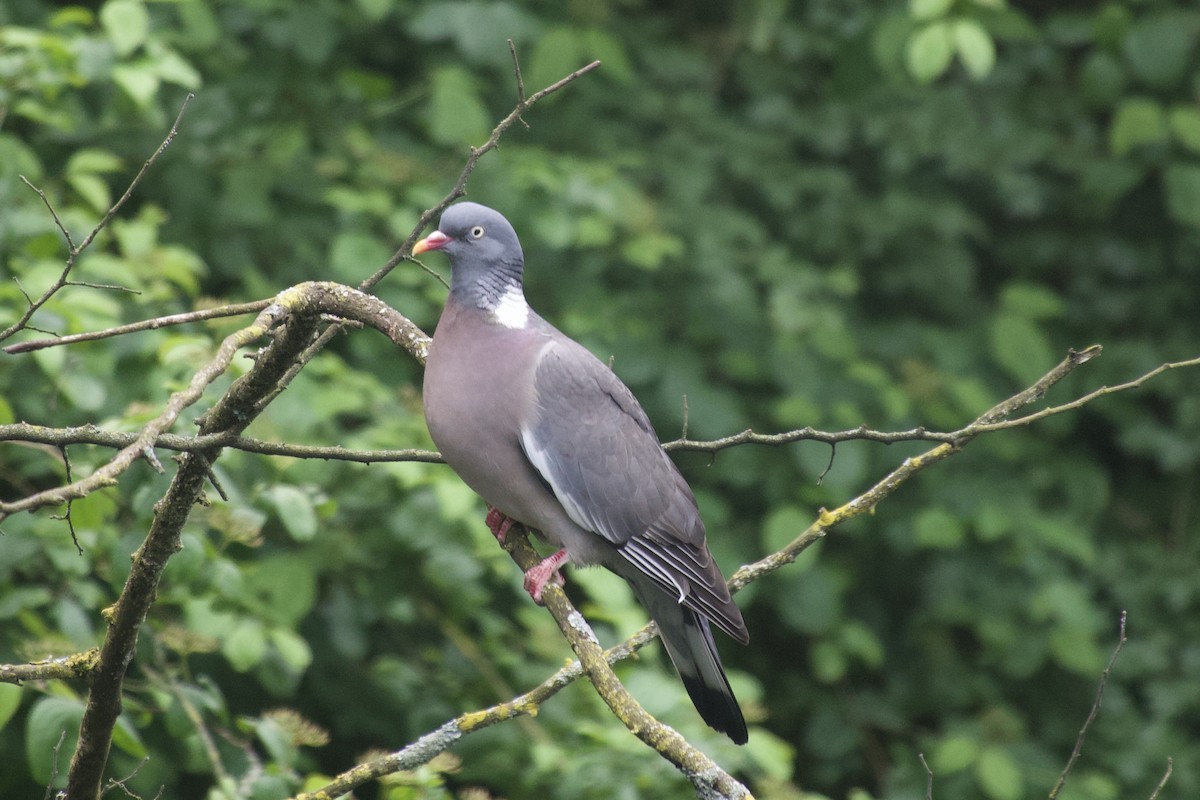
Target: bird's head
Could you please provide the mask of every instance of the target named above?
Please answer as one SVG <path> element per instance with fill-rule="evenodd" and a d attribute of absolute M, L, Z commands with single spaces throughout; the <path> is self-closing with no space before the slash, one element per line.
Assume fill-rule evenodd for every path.
<path fill-rule="evenodd" d="M 497 211 L 473 202 L 461 202 L 450 207 L 444 212 L 437 230 L 415 244 L 412 251 L 414 255 L 436 250 L 446 253 L 456 273 L 462 266 L 475 275 L 494 269 L 508 271 L 523 264 L 523 254 L 519 240 L 511 224 Z"/>

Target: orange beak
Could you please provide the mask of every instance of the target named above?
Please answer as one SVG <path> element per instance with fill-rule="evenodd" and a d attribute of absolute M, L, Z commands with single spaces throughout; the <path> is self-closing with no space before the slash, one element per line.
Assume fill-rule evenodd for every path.
<path fill-rule="evenodd" d="M 434 231 L 430 235 L 419 241 L 413 246 L 412 253 L 415 256 L 430 251 L 440 249 L 451 241 L 451 237 L 439 231 Z"/>

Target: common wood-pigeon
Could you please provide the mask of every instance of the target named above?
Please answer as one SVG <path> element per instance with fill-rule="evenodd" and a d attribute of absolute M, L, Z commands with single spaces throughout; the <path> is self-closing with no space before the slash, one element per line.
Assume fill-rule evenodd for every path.
<path fill-rule="evenodd" d="M 657 624 L 667 651 L 703 720 L 741 745 L 748 739 L 744 719 L 721 665 L 709 623 L 745 645 L 749 633 L 708 548 L 693 492 L 659 443 L 646 414 L 629 389 L 604 363 L 531 310 L 523 294 L 524 254 L 511 224 L 498 212 L 470 201 L 448 207 L 437 230 L 413 246 L 413 255 L 436 250 L 446 253 L 452 266 L 451 290 L 430 347 L 424 378 L 424 409 L 431 436 L 451 468 L 492 507 L 487 524 L 501 541 L 513 520 L 528 526 L 559 550 L 526 573 L 525 586 L 535 601 L 565 563 L 604 566 L 626 580 Z"/>

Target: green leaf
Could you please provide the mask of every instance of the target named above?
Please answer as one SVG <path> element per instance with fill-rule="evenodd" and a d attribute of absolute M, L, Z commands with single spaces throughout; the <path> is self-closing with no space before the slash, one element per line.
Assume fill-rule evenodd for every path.
<path fill-rule="evenodd" d="M 919 84 L 929 83 L 944 73 L 950 64 L 953 53 L 952 28 L 948 22 L 942 21 L 929 24 L 910 35 L 906 46 L 905 55 L 906 64 L 910 73 Z"/>
<path fill-rule="evenodd" d="M 929 20 L 944 17 L 956 0 L 909 0 L 909 13 L 913 18 L 921 20 Z"/>
<path fill-rule="evenodd" d="M 918 546 L 929 548 L 948 548 L 958 546 L 966 534 L 961 520 L 942 508 L 934 506 L 920 511 L 914 522 L 914 538 Z"/>
<path fill-rule="evenodd" d="M 1127 82 L 1126 72 L 1120 61 L 1110 53 L 1103 51 L 1095 51 L 1088 55 L 1079 71 L 1078 82 L 1081 95 L 1092 107 L 1107 108 L 1113 106 L 1124 92 Z"/>
<path fill-rule="evenodd" d="M 787 741 L 764 730 L 756 729 L 745 746 L 746 753 L 761 770 L 776 781 L 788 781 L 792 778 L 795 755 L 795 748 Z"/>
<path fill-rule="evenodd" d="M 137 729 L 125 713 L 118 717 L 113 730 L 112 742 L 115 747 L 125 753 L 137 759 L 145 758 L 148 753 L 146 746 L 142 741 Z"/>
<path fill-rule="evenodd" d="M 526 85 L 540 87 L 548 85 L 583 65 L 586 57 L 583 50 L 583 44 L 573 28 L 558 27 L 543 34 L 534 45 L 525 75 Z"/>
<path fill-rule="evenodd" d="M 1137 21 L 1125 36 L 1125 53 L 1134 74 L 1152 87 L 1164 89 L 1179 83 L 1187 71 L 1196 42 L 1197 24 L 1194 15 L 1166 12 Z"/>
<path fill-rule="evenodd" d="M 1017 763 L 1007 751 L 997 746 L 992 746 L 984 749 L 975 765 L 975 773 L 985 794 L 994 800 L 1019 800 L 1023 795 L 1022 773 Z"/>
<path fill-rule="evenodd" d="M 189 89 L 199 89 L 203 82 L 201 74 L 192 64 L 175 51 L 161 44 L 152 44 L 149 49 L 153 58 L 154 71 L 162 81 Z"/>
<path fill-rule="evenodd" d="M 128 56 L 145 41 L 149 30 L 149 16 L 144 3 L 139 0 L 109 0 L 101 9 L 99 13 L 101 24 L 119 56 Z"/>
<path fill-rule="evenodd" d="M 221 650 L 233 668 L 240 672 L 245 672 L 260 664 L 265 654 L 267 645 L 265 632 L 261 623 L 253 619 L 240 619 L 222 640 Z"/>
<path fill-rule="evenodd" d="M 407 27 L 408 32 L 417 39 L 425 41 L 452 40 L 460 53 L 470 61 L 497 66 L 511 64 L 510 55 L 504 39 L 509 38 L 518 43 L 537 37 L 542 25 L 535 16 L 508 2 L 480 2 L 476 0 L 442 0 L 441 2 L 420 4 L 421 10 L 413 16 Z M 540 88 L 532 83 L 526 72 L 526 85 L 530 92 Z"/>
<path fill-rule="evenodd" d="M 104 213 L 111 205 L 111 195 L 107 184 L 100 178 L 94 174 L 88 173 L 67 174 L 67 180 L 70 185 L 90 207 L 94 211 Z"/>
<path fill-rule="evenodd" d="M 12 684 L 4 683 L 0 685 L 0 729 L 2 729 L 12 717 L 19 707 L 22 699 L 23 690 L 21 686 Z"/>
<path fill-rule="evenodd" d="M 1200 110 L 1193 106 L 1185 105 L 1175 105 L 1168 111 L 1168 121 L 1170 129 L 1175 139 L 1186 148 L 1196 153 L 1200 153 Z"/>
<path fill-rule="evenodd" d="M 838 631 L 842 648 L 848 653 L 854 655 L 867 667 L 878 668 L 883 665 L 885 656 L 884 646 L 877 635 L 866 625 L 857 621 L 849 620 Z"/>
<path fill-rule="evenodd" d="M 367 20 L 373 22 L 379 22 L 390 13 L 395 5 L 395 0 L 354 0 L 357 6 Z"/>
<path fill-rule="evenodd" d="M 1104 654 L 1089 631 L 1074 625 L 1065 623 L 1055 627 L 1051 632 L 1048 639 L 1051 653 L 1055 661 L 1065 669 L 1082 676 L 1093 675 L 1102 668 L 1104 661 Z"/>
<path fill-rule="evenodd" d="M 1019 282 L 1006 285 L 1001 293 L 1000 308 L 1015 315 L 1037 320 L 1061 317 L 1064 311 L 1063 302 L 1059 295 L 1049 288 L 1039 284 Z"/>
<path fill-rule="evenodd" d="M 1147 98 L 1132 98 L 1125 101 L 1118 109 L 1110 125 L 1109 137 L 1111 150 L 1116 155 L 1125 155 L 1135 148 L 1141 146 L 1165 143 L 1167 136 L 1166 118 L 1163 109 L 1158 102 Z"/>
<path fill-rule="evenodd" d="M 963 734 L 957 734 L 948 737 L 939 742 L 932 751 L 931 767 L 936 774 L 952 773 L 965 769 L 974 763 L 979 755 L 979 743 L 976 738 Z"/>
<path fill-rule="evenodd" d="M 284 628 L 273 628 L 269 634 L 270 640 L 279 653 L 285 664 L 297 673 L 302 672 L 311 664 L 313 655 L 311 649 L 306 640 L 292 631 Z"/>
<path fill-rule="evenodd" d="M 813 515 L 796 506 L 790 505 L 782 505 L 772 510 L 763 525 L 762 538 L 764 548 L 771 552 L 778 551 L 795 539 L 812 523 Z"/>
<path fill-rule="evenodd" d="M 295 626 L 311 610 L 316 597 L 316 567 L 309 559 L 299 554 L 285 554 L 272 555 L 264 560 L 245 576 L 244 590 L 248 595 L 247 603 L 253 603 L 263 618 L 288 627 Z"/>
<path fill-rule="evenodd" d="M 31 772 L 35 781 L 42 785 L 49 785 L 52 773 L 56 775 L 54 785 L 60 787 L 66 784 L 67 765 L 78 741 L 79 729 L 84 710 L 84 704 L 77 699 L 58 696 L 47 696 L 36 702 L 31 710 L 26 728 L 26 751 Z M 58 763 L 54 764 L 56 754 Z"/>
<path fill-rule="evenodd" d="M 160 83 L 159 77 L 153 67 L 144 63 L 136 64 L 123 64 L 113 67 L 112 76 L 114 81 L 138 107 L 144 109 L 149 108 L 154 98 Z"/>
<path fill-rule="evenodd" d="M 1055 363 L 1051 347 L 1042 330 L 1029 318 L 1002 312 L 994 318 L 989 333 L 992 355 L 996 362 L 1017 382 L 1029 384 L 1035 381 Z"/>
<path fill-rule="evenodd" d="M 593 28 L 583 32 L 582 43 L 585 61 L 598 60 L 603 61 L 603 74 L 621 82 L 627 82 L 636 77 L 625 48 L 618 39 L 603 29 Z M 584 64 L 580 63 L 563 73 L 565 75 Z"/>
<path fill-rule="evenodd" d="M 1167 209 L 1172 219 L 1182 224 L 1195 228 L 1200 228 L 1200 165 L 1175 163 L 1165 168 L 1164 177 Z"/>
<path fill-rule="evenodd" d="M 809 655 L 812 673 L 815 679 L 824 683 L 833 683 L 842 679 L 845 675 L 848 665 L 846 653 L 834 643 L 826 640 L 820 640 L 812 648 Z"/>
<path fill-rule="evenodd" d="M 434 72 L 431 79 L 431 96 L 427 111 L 428 134 L 437 142 L 446 145 L 458 145 L 480 143 L 486 138 L 489 128 L 489 118 L 470 73 L 460 67 L 443 67 Z"/>
<path fill-rule="evenodd" d="M 958 55 L 964 66 L 972 77 L 978 80 L 990 74 L 994 66 L 996 57 L 995 45 L 992 38 L 979 22 L 973 19 L 959 19 L 954 24 L 954 42 Z"/>
<path fill-rule="evenodd" d="M 347 231 L 338 234 L 334 239 L 330 249 L 329 260 L 331 268 L 336 276 L 349 282 L 357 281 L 370 274 L 383 265 L 392 254 L 392 250 L 377 237 L 364 232 Z"/>
<path fill-rule="evenodd" d="M 65 171 L 68 175 L 80 173 L 110 173 L 118 171 L 123 167 L 123 162 L 119 157 L 107 150 L 96 148 L 84 148 L 73 153 L 66 163 Z"/>
<path fill-rule="evenodd" d="M 316 511 L 309 493 L 294 485 L 282 484 L 267 489 L 263 494 L 274 506 L 277 516 L 294 540 L 304 542 L 309 541 L 317 534 L 318 526 Z"/>

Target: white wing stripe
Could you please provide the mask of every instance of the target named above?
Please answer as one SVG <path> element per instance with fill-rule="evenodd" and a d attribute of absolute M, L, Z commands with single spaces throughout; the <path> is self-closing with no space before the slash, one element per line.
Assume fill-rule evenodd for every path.
<path fill-rule="evenodd" d="M 570 495 L 563 491 L 555 478 L 556 473 L 545 449 L 538 446 L 529 428 L 521 427 L 522 444 L 527 457 L 551 488 L 555 496 L 567 512 L 569 517 L 578 525 L 588 531 L 597 532 L 600 528 L 595 519 L 582 508 Z"/>

